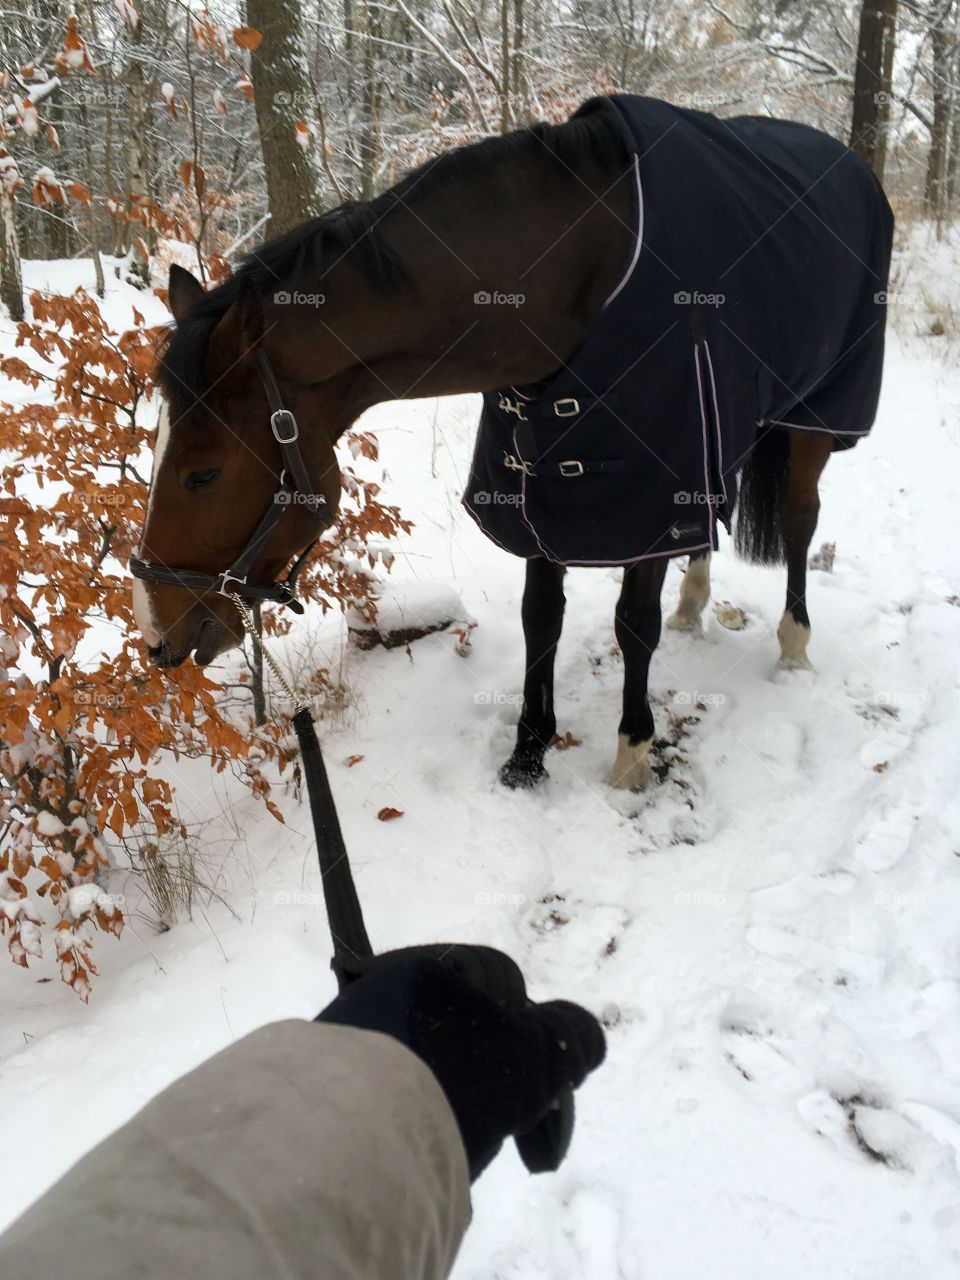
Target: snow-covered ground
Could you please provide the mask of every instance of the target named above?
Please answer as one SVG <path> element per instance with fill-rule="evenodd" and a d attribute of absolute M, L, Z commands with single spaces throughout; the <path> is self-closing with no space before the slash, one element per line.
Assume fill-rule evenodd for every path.
<path fill-rule="evenodd" d="M 578 1096 L 578 1122 L 570 1157 L 557 1176 L 530 1178 L 510 1146 L 476 1186 L 474 1220 L 456 1269 L 457 1280 L 812 1280 L 945 1280 L 960 1275 L 960 798 L 958 783 L 960 377 L 917 321 L 892 338 L 880 418 L 871 439 L 829 463 L 816 542 L 836 542 L 834 573 L 810 573 L 814 674 L 775 670 L 784 573 L 740 564 L 727 543 L 714 561 L 713 597 L 744 609 L 747 629 L 728 632 L 709 613 L 702 638 L 665 632 L 651 672 L 668 779 L 644 797 L 611 792 L 603 782 L 614 751 L 622 668 L 612 634 L 616 571 L 571 571 L 557 685 L 559 725 L 582 743 L 549 757 L 550 780 L 534 794 L 507 793 L 494 778 L 511 745 L 522 671 L 519 607 L 523 566 L 488 544 L 458 507 L 477 407 L 472 399 L 381 407 L 364 421 L 380 438 L 389 495 L 417 525 L 399 545 L 393 580 L 457 590 L 476 626 L 465 658 L 444 632 L 392 651 L 349 648 L 343 623 L 307 616 L 277 653 L 290 659 L 308 647 L 344 669 L 353 703 L 321 733 L 371 935 L 379 948 L 437 939 L 477 940 L 505 948 L 521 963 L 536 999 L 563 995 L 593 1008 L 608 1024 L 609 1060 Z M 314 1014 L 335 992 L 307 807 L 277 793 L 289 825 L 281 828 L 233 783 L 188 764 L 175 774 L 185 818 L 204 822 L 204 852 L 225 896 L 159 937 L 137 916 L 134 880 L 117 873 L 113 890 L 130 894 L 128 931 L 97 946 L 101 973 L 88 1008 L 56 981 L 40 985 L 0 959 L 0 1089 L 4 1158 L 0 1165 L 0 1225 L 173 1078 L 246 1031 L 277 1017 Z M 937 248 L 922 287 L 957 287 L 957 252 Z M 664 607 L 672 609 L 681 575 L 669 571 Z M 912 243 L 903 291 L 923 256 Z M 405 816 L 384 824 L 375 815 L 389 804 Z"/>

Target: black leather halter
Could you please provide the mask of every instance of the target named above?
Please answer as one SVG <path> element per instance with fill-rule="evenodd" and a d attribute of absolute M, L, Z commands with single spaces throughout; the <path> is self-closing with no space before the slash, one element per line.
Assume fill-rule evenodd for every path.
<path fill-rule="evenodd" d="M 238 557 L 229 568 L 216 575 L 193 570 L 177 569 L 147 561 L 136 555 L 130 557 L 129 568 L 134 577 L 145 581 L 182 587 L 198 592 L 212 591 L 225 595 L 235 594 L 252 601 L 271 601 L 288 607 L 296 613 L 303 613 L 303 607 L 293 594 L 296 579 L 303 564 L 315 544 L 311 543 L 296 559 L 284 579 L 265 585 L 247 583 L 247 575 L 286 511 L 295 505 L 306 505 L 326 529 L 334 523 L 334 516 L 324 496 L 314 492 L 298 442 L 299 428 L 294 414 L 283 406 L 278 384 L 265 350 L 261 347 L 256 354 L 270 413 L 271 430 L 280 447 L 283 465 L 279 486 L 268 509 Z"/>

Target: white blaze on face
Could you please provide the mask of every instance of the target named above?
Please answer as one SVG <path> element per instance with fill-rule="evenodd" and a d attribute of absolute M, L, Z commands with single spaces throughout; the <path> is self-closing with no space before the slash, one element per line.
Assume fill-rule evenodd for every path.
<path fill-rule="evenodd" d="M 163 638 L 153 610 L 149 584 L 139 579 L 133 579 L 133 606 L 136 623 L 148 645 L 152 647 L 158 645 Z M 151 482 L 145 526 L 149 523 L 154 498 L 153 481 L 159 470 L 170 439 L 170 427 L 168 410 L 165 404 L 160 409 L 151 475 Z"/>

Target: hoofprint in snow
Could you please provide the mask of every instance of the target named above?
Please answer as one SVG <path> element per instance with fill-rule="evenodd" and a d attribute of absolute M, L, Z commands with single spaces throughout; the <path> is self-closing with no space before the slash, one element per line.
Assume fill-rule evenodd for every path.
<path fill-rule="evenodd" d="M 417 618 L 455 591 L 476 626 L 465 657 L 459 637 L 440 631 L 405 648 L 361 650 L 346 644 L 346 625 L 311 612 L 276 649 L 294 667 L 310 659 L 346 673 L 350 705 L 320 731 L 371 934 L 378 948 L 455 938 L 501 946 L 521 963 L 535 998 L 571 997 L 596 1010 L 609 1028 L 609 1062 L 580 1093 L 573 1150 L 558 1176 L 529 1178 L 510 1146 L 475 1188 L 475 1217 L 456 1269 L 457 1280 L 698 1280 L 705 1275 L 762 1280 L 945 1280 L 960 1271 L 960 858 L 960 807 L 954 765 L 960 716 L 956 667 L 960 628 L 956 476 L 960 459 L 960 379 L 907 324 L 891 344 L 881 417 L 870 440 L 828 464 L 816 543 L 837 543 L 833 572 L 809 575 L 815 672 L 779 672 L 775 665 L 785 574 L 740 564 L 726 543 L 713 563 L 712 599 L 743 610 L 743 629 L 721 627 L 708 607 L 702 636 L 665 631 L 650 676 L 657 707 L 656 790 L 642 796 L 611 792 L 603 783 L 614 753 L 622 674 L 613 634 L 616 571 L 571 571 L 557 677 L 559 729 L 580 743 L 548 755 L 550 779 L 535 793 L 502 790 L 495 772 L 511 749 L 522 677 L 521 564 L 487 544 L 458 506 L 478 408 L 475 399 L 381 407 L 364 421 L 380 438 L 389 495 L 417 525 L 397 547 L 392 600 L 414 583 Z M 188 762 L 174 775 L 185 820 L 203 825 L 207 867 L 232 909 L 214 902 L 159 937 L 138 916 L 135 883 L 119 871 L 109 888 L 127 895 L 128 932 L 98 945 L 101 975 L 88 1009 L 57 981 L 42 985 L 0 963 L 0 1075 L 5 1159 L 0 1166 L 0 1220 L 10 1220 L 70 1163 L 178 1075 L 247 1031 L 274 1018 L 313 1015 L 335 992 L 306 802 L 278 793 L 288 824 L 281 828 L 236 785 Z M 681 567 L 669 571 L 664 612 L 675 607 Z M 125 290 L 108 299 L 114 321 L 135 297 Z M 400 820 L 377 822 L 382 806 L 403 810 Z"/>

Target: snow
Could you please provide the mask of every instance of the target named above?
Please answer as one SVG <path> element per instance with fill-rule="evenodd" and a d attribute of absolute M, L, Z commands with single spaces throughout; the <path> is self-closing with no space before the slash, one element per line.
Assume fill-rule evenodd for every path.
<path fill-rule="evenodd" d="M 785 574 L 739 563 L 727 542 L 714 560 L 712 597 L 744 610 L 744 630 L 725 630 L 708 608 L 702 637 L 665 631 L 650 672 L 659 734 L 676 739 L 667 780 L 644 797 L 612 792 L 602 782 L 614 751 L 622 668 L 613 640 L 616 571 L 573 570 L 557 670 L 558 726 L 583 744 L 548 756 L 551 779 L 531 795 L 503 791 L 495 771 L 511 750 L 522 673 L 520 564 L 486 542 L 458 506 L 478 408 L 474 398 L 382 406 L 363 419 L 380 440 L 386 492 L 417 527 L 396 545 L 395 600 L 418 584 L 425 602 L 456 594 L 477 624 L 465 657 L 450 633 L 433 634 L 405 649 L 357 651 L 344 623 L 310 611 L 274 649 L 294 669 L 310 656 L 345 675 L 350 707 L 319 729 L 371 936 L 379 948 L 440 939 L 477 940 L 504 948 L 520 962 L 535 998 L 576 998 L 607 1021 L 609 1060 L 580 1093 L 572 1153 L 557 1176 L 529 1178 L 510 1145 L 474 1189 L 474 1218 L 455 1270 L 456 1280 L 770 1280 L 946 1280 L 960 1274 L 960 843 L 960 796 L 956 784 L 960 575 L 955 481 L 960 461 L 960 381 L 950 333 L 936 339 L 913 312 L 891 337 L 881 414 L 872 438 L 829 462 L 815 544 L 836 543 L 833 573 L 810 573 L 813 672 L 779 673 L 774 661 Z M 185 821 L 202 825 L 203 869 L 232 907 L 213 901 L 166 934 L 153 934 L 137 910 L 142 891 L 134 876 L 116 872 L 106 888 L 125 899 L 129 926 L 120 942 L 98 940 L 99 977 L 87 1008 L 64 987 L 0 963 L 0 1077 L 9 1160 L 0 1164 L 0 1224 L 13 1218 L 72 1162 L 178 1075 L 252 1028 L 283 1016 L 311 1016 L 335 994 L 307 807 L 277 787 L 288 825 L 280 827 L 232 780 L 185 759 L 173 772 Z M 899 289 L 926 294 L 958 276 L 956 248 L 909 239 Z M 58 286 L 90 274 L 85 263 L 30 267 Z M 145 300 L 109 276 L 111 316 Z M 670 568 L 663 607 L 673 609 L 681 573 Z M 405 814 L 387 825 L 375 817 L 388 804 Z"/>
<path fill-rule="evenodd" d="M 383 581 L 376 591 L 377 627 L 380 632 L 388 632 L 435 628 L 451 622 L 469 621 L 460 594 L 451 587 L 436 583 L 398 581 L 391 577 Z M 347 618 L 351 628 L 366 629 L 371 625 L 352 610 Z"/>
<path fill-rule="evenodd" d="M 60 819 L 52 813 L 48 811 L 41 811 L 37 815 L 34 825 L 40 834 L 46 836 L 56 836 L 63 832 L 64 826 Z"/>

